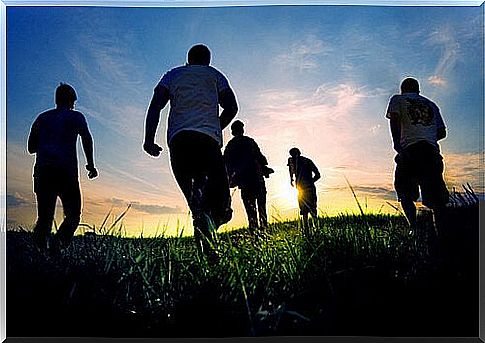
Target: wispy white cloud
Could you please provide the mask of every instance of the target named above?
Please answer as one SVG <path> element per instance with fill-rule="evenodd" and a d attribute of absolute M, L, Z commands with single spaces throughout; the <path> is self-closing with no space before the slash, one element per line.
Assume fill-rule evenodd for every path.
<path fill-rule="evenodd" d="M 7 194 L 6 197 L 6 202 L 7 208 L 20 207 L 25 206 L 31 204 L 31 201 L 17 192 L 14 193 L 16 194 Z"/>
<path fill-rule="evenodd" d="M 386 187 L 378 185 L 352 185 L 352 188 L 356 194 L 357 197 L 360 198 L 368 197 L 380 199 L 384 201 L 385 200 L 396 201 L 396 195 L 395 190 L 391 187 Z M 344 192 L 351 192 L 350 188 L 346 185 L 347 186 L 325 187 L 324 191 L 329 193 Z"/>
<path fill-rule="evenodd" d="M 83 46 L 85 49 L 71 49 L 66 51 L 66 57 L 78 75 L 85 97 L 79 101 L 87 115 L 95 117 L 103 125 L 109 127 L 127 137 L 138 138 L 143 130 L 143 119 L 151 94 L 148 90 L 154 85 L 146 85 L 141 77 L 143 68 L 134 61 L 129 48 L 134 44 L 130 44 L 131 36 L 112 32 L 102 32 L 95 35 L 89 33 L 76 37 L 78 45 Z"/>
<path fill-rule="evenodd" d="M 319 67 L 319 58 L 328 54 L 332 51 L 332 48 L 322 40 L 315 35 L 311 34 L 307 35 L 301 40 L 290 45 L 288 51 L 277 56 L 276 57 L 276 63 L 289 68 L 295 68 L 301 70 L 315 69 Z"/>
<path fill-rule="evenodd" d="M 454 187 L 461 189 L 461 185 L 469 183 L 473 187 L 476 192 L 485 192 L 485 186 L 483 176 L 483 170 L 485 151 L 480 153 L 445 153 L 444 157 L 445 165 L 445 180 L 449 188 Z"/>
<path fill-rule="evenodd" d="M 155 215 L 164 214 L 181 214 L 186 212 L 179 207 L 174 207 L 164 206 L 149 204 L 145 204 L 138 202 L 133 202 L 132 205 L 133 209 L 138 210 L 136 211 L 143 212 L 149 214 Z"/>
<path fill-rule="evenodd" d="M 326 84 L 321 85 L 312 92 L 269 90 L 262 92 L 255 107 L 259 108 L 259 113 L 266 118 L 279 121 L 288 122 L 303 122 L 307 121 L 312 122 L 316 119 L 323 119 L 333 121 L 341 117 L 345 117 L 349 116 L 353 108 L 364 99 L 380 95 L 380 92 L 370 91 L 363 87 L 343 83 L 338 85 Z"/>
<path fill-rule="evenodd" d="M 137 211 L 145 213 L 154 215 L 167 214 L 181 214 L 187 212 L 179 206 L 174 207 L 163 205 L 153 204 L 136 201 L 126 201 L 122 199 L 116 198 L 106 199 L 106 203 L 113 205 L 117 207 L 126 207 L 131 203 L 131 208 Z"/>
<path fill-rule="evenodd" d="M 437 48 L 441 51 L 439 59 L 433 75 L 428 78 L 428 82 L 433 85 L 441 87 L 447 84 L 446 78 L 449 76 L 449 72 L 454 68 L 457 62 L 461 57 L 460 42 L 455 38 L 455 33 L 451 26 L 444 26 L 432 32 L 431 32 L 426 40 L 426 43 L 433 48 Z"/>
<path fill-rule="evenodd" d="M 428 83 L 434 86 L 441 87 L 443 87 L 447 85 L 448 81 L 444 78 L 440 76 L 435 75 L 431 75 L 433 76 L 428 77 Z"/>

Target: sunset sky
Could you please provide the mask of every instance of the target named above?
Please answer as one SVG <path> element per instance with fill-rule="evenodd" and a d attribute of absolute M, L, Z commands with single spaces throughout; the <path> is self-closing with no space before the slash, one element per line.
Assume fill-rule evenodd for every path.
<path fill-rule="evenodd" d="M 192 233 L 188 208 L 171 172 L 166 141 L 167 106 L 163 111 L 156 141 L 165 149 L 157 160 L 142 152 L 145 114 L 155 86 L 165 71 L 185 63 L 187 50 L 195 43 L 205 43 L 212 51 L 212 65 L 226 75 L 237 97 L 240 109 L 237 118 L 246 124 L 246 133 L 256 140 L 275 172 L 267 181 L 270 222 L 297 216 L 297 202 L 290 186 L 286 164 L 290 147 L 296 146 L 317 165 L 323 177 L 317 184 L 319 212 L 329 215 L 359 211 L 345 178 L 349 180 L 362 204 L 370 211 L 396 212 L 387 202 L 397 205 L 393 185 L 394 156 L 388 124 L 384 116 L 389 98 L 398 91 L 403 77 L 414 76 L 420 81 L 422 94 L 437 102 L 448 130 L 448 136 L 441 144 L 446 166 L 445 179 L 450 189 L 467 182 L 480 194 L 485 188 L 479 171 L 483 161 L 483 40 L 483 7 L 299 6 L 278 6 L 190 8 L 11 7 L 7 7 L 7 226 L 31 228 L 36 217 L 35 198 L 32 189 L 32 169 L 35 157 L 26 152 L 26 143 L 31 124 L 39 113 L 54 106 L 54 91 L 60 81 L 74 85 L 78 95 L 76 108 L 85 114 L 95 142 L 95 162 L 100 174 L 96 180 L 88 180 L 84 169 L 85 159 L 79 144 L 80 179 L 83 195 L 83 222 L 98 226 L 111 209 L 114 216 L 120 214 L 130 202 L 132 206 L 124 219 L 127 234 L 150 236 L 165 229 L 169 235 L 184 227 L 186 235 Z M 247 225 L 238 189 L 233 196 L 234 218 L 226 228 Z M 224 130 L 224 144 L 230 139 L 230 131 Z M 60 207 L 57 212 L 58 223 L 63 214 Z"/>

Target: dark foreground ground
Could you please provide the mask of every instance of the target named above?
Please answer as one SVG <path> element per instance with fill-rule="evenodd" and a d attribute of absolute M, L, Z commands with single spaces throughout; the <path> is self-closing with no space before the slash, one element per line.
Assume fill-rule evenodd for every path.
<path fill-rule="evenodd" d="M 255 237 L 243 230 L 221 235 L 218 247 L 221 259 L 213 265 L 196 255 L 191 238 L 126 239 L 115 235 L 77 236 L 68 251 L 62 257 L 52 258 L 41 254 L 33 247 L 30 232 L 7 232 L 7 337 L 39 336 L 112 337 L 218 337 L 275 335 L 360 336 L 478 336 L 478 205 L 450 210 L 446 238 L 437 244 L 429 236 L 431 225 L 429 218 L 422 218 L 419 232 L 408 234 L 403 217 L 379 215 L 359 216 L 343 216 L 320 219 L 307 235 L 303 235 L 295 222 L 275 223 L 266 233 Z"/>

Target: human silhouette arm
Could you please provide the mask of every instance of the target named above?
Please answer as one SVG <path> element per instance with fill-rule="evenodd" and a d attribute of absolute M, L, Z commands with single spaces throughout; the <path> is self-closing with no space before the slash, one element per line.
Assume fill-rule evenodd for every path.
<path fill-rule="evenodd" d="M 30 133 L 28 139 L 28 151 L 31 155 L 37 152 L 38 148 L 39 130 L 39 126 L 37 118 L 33 124 L 31 128 Z"/>
<path fill-rule="evenodd" d="M 237 157 L 237 155 L 235 155 L 234 150 L 233 142 L 231 139 L 224 150 L 223 154 L 223 158 L 225 165 L 228 177 L 229 183 L 229 185 L 231 188 L 236 186 L 236 181 L 235 177 L 236 173 L 235 169 L 234 162 Z"/>
<path fill-rule="evenodd" d="M 437 140 L 440 140 L 445 138 L 446 136 L 446 128 L 444 127 L 439 127 L 437 131 Z"/>
<path fill-rule="evenodd" d="M 437 130 L 437 140 L 440 140 L 445 138 L 446 136 L 446 129 L 442 116 L 441 116 L 439 108 L 434 104 L 433 104 L 434 109 L 436 118 Z"/>
<path fill-rule="evenodd" d="M 82 129 L 80 133 L 82 145 L 86 159 L 87 164 L 85 168 L 88 172 L 88 179 L 92 179 L 98 176 L 98 172 L 94 165 L 93 148 L 93 141 L 92 136 L 86 124 L 84 120 L 84 122 Z"/>
<path fill-rule="evenodd" d="M 389 114 L 390 118 L 390 128 L 393 141 L 393 145 L 394 149 L 397 153 L 400 153 L 402 149 L 401 146 L 400 142 L 401 132 L 401 128 L 400 121 L 399 121 L 397 113 L 393 112 Z"/>
<path fill-rule="evenodd" d="M 268 165 L 268 163 L 267 159 L 262 153 L 257 143 L 253 140 L 252 139 L 252 144 L 253 156 L 255 156 L 256 161 L 260 164 L 258 165 L 264 166 Z"/>
<path fill-rule="evenodd" d="M 220 121 L 221 130 L 227 127 L 232 120 L 236 115 L 238 111 L 238 107 L 236 99 L 234 94 L 231 88 L 226 88 L 218 94 L 219 103 L 223 110 L 219 117 Z"/>
<path fill-rule="evenodd" d="M 150 155 L 156 157 L 160 155 L 160 153 L 163 149 L 159 145 L 155 144 L 155 136 L 157 128 L 159 123 L 161 110 L 165 107 L 169 100 L 169 94 L 167 88 L 161 85 L 157 85 L 154 90 L 154 94 L 153 95 L 147 112 L 145 124 L 145 135 L 143 147 L 146 152 Z"/>
<path fill-rule="evenodd" d="M 287 164 L 289 171 L 290 180 L 290 184 L 293 188 L 294 186 L 294 182 L 293 175 L 295 174 L 293 165 L 293 161 L 291 157 L 288 160 L 288 164 Z"/>
<path fill-rule="evenodd" d="M 321 178 L 321 175 L 315 164 L 312 161 L 312 170 L 314 174 L 313 179 L 312 179 L 314 183 Z"/>

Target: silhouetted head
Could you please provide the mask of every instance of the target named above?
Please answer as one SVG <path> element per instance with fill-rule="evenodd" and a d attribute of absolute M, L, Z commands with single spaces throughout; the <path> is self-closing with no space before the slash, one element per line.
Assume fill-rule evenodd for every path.
<path fill-rule="evenodd" d="M 242 121 L 238 120 L 237 120 L 233 122 L 231 126 L 231 132 L 233 136 L 239 136 L 244 134 L 244 124 Z"/>
<path fill-rule="evenodd" d="M 295 147 L 294 147 L 289 150 L 289 154 L 293 157 L 297 157 L 301 155 L 301 153 L 299 149 Z"/>
<path fill-rule="evenodd" d="M 401 84 L 401 93 L 418 93 L 420 92 L 419 88 L 419 84 L 417 80 L 413 78 L 407 78 L 403 80 Z"/>
<path fill-rule="evenodd" d="M 190 48 L 190 49 L 188 53 L 188 64 L 191 65 L 204 65 L 208 66 L 210 63 L 211 55 L 210 51 L 208 47 L 202 44 L 197 44 Z"/>
<path fill-rule="evenodd" d="M 73 87 L 67 84 L 61 83 L 60 84 L 57 88 L 55 94 L 55 101 L 57 106 L 60 107 L 67 107 L 71 109 L 74 107 L 74 103 L 77 99 L 77 96 L 75 91 Z"/>

